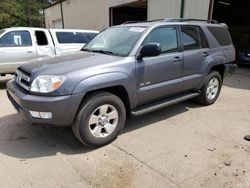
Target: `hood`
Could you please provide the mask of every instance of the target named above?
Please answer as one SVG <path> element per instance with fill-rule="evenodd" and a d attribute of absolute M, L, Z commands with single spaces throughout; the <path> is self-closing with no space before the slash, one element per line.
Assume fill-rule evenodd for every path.
<path fill-rule="evenodd" d="M 76 71 L 80 69 L 86 69 L 112 63 L 118 61 L 124 57 L 113 56 L 109 55 L 79 51 L 74 53 L 63 55 L 46 58 L 39 59 L 31 61 L 31 62 L 21 66 L 20 69 L 32 75 L 32 77 L 35 75 L 41 74 L 46 75 L 53 75 L 68 74 L 68 73 Z"/>

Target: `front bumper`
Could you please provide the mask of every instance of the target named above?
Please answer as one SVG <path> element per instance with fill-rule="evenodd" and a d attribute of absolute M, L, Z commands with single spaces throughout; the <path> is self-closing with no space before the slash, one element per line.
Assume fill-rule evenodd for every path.
<path fill-rule="evenodd" d="M 230 63 L 232 64 L 225 64 L 225 70 L 224 77 L 230 76 L 231 75 L 237 70 L 238 66 L 235 64 L 234 64 Z"/>
<path fill-rule="evenodd" d="M 7 94 L 11 102 L 22 118 L 28 122 L 32 124 L 45 124 L 59 126 L 70 126 L 73 122 L 79 106 L 84 95 L 85 94 L 81 94 L 62 96 L 42 96 L 32 95 L 18 86 L 14 80 L 12 80 L 7 83 Z M 48 112 L 52 112 L 52 119 L 40 119 L 32 117 L 29 111 Z"/>

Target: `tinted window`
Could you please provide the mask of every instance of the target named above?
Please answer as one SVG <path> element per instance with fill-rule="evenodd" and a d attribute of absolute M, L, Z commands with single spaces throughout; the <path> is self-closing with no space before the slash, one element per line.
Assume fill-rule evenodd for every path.
<path fill-rule="evenodd" d="M 36 31 L 35 33 L 37 41 L 37 44 L 40 45 L 48 45 L 48 42 L 45 32 L 41 31 Z"/>
<path fill-rule="evenodd" d="M 90 33 L 74 32 L 56 32 L 56 35 L 59 43 L 86 43 L 90 41 L 92 39 L 98 34 L 94 33 Z"/>
<path fill-rule="evenodd" d="M 199 49 L 200 47 L 200 41 L 199 36 L 198 27 L 194 26 L 182 26 L 181 29 L 181 38 L 184 50 L 188 50 Z"/>
<path fill-rule="evenodd" d="M 30 46 L 32 45 L 31 36 L 30 38 L 30 33 L 27 31 L 13 31 L 6 33 L 0 40 L 0 47 L 15 47 L 26 46 Z"/>
<path fill-rule="evenodd" d="M 206 37 L 202 29 L 198 27 L 199 28 L 200 42 L 200 47 L 203 48 L 209 48 L 209 45 Z"/>
<path fill-rule="evenodd" d="M 178 49 L 177 35 L 176 28 L 174 27 L 165 27 L 163 28 L 158 28 L 152 31 L 147 37 L 143 43 L 143 44 L 150 43 L 159 43 L 161 46 L 162 53 L 176 52 Z"/>
<path fill-rule="evenodd" d="M 212 34 L 221 46 L 225 46 L 233 44 L 232 43 L 229 33 L 225 28 L 221 27 L 208 27 L 208 29 Z"/>

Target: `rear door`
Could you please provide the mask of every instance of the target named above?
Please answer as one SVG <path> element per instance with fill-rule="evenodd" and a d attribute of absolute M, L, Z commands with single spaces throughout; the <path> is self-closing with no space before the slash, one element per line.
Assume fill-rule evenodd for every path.
<path fill-rule="evenodd" d="M 32 38 L 30 32 L 27 30 L 13 30 L 15 31 L 10 31 L 4 34 L 0 39 L 0 52 L 1 56 L 0 61 L 0 66 L 1 72 L 13 72 L 17 67 L 26 62 L 37 57 L 36 50 L 36 48 L 33 42 L 32 43 Z"/>
<path fill-rule="evenodd" d="M 146 57 L 141 61 L 137 61 L 136 66 L 137 87 L 138 89 L 137 98 L 139 106 L 140 105 L 160 98 L 170 96 L 177 93 L 181 91 L 182 82 L 182 78 L 183 62 L 182 54 L 179 50 L 178 34 L 176 26 L 163 26 L 155 29 L 147 36 L 142 45 L 148 43 L 160 43 L 162 51 L 160 56 L 152 57 Z"/>
<path fill-rule="evenodd" d="M 180 31 L 182 47 L 184 59 L 183 74 L 183 90 L 188 90 L 197 89 L 202 81 L 202 76 L 203 68 L 206 67 L 206 64 L 208 57 L 209 59 L 210 51 L 207 40 L 204 33 L 200 27 L 196 26 L 184 25 L 185 26 L 180 26 Z"/>

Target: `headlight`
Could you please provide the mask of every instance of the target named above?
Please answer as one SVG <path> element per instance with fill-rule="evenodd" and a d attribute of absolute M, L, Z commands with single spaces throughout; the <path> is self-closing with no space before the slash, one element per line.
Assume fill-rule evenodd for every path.
<path fill-rule="evenodd" d="M 60 87 L 66 79 L 66 76 L 60 75 L 61 76 L 53 75 L 43 75 L 39 76 L 32 82 L 30 91 L 34 92 L 45 93 L 49 93 L 54 91 Z"/>

